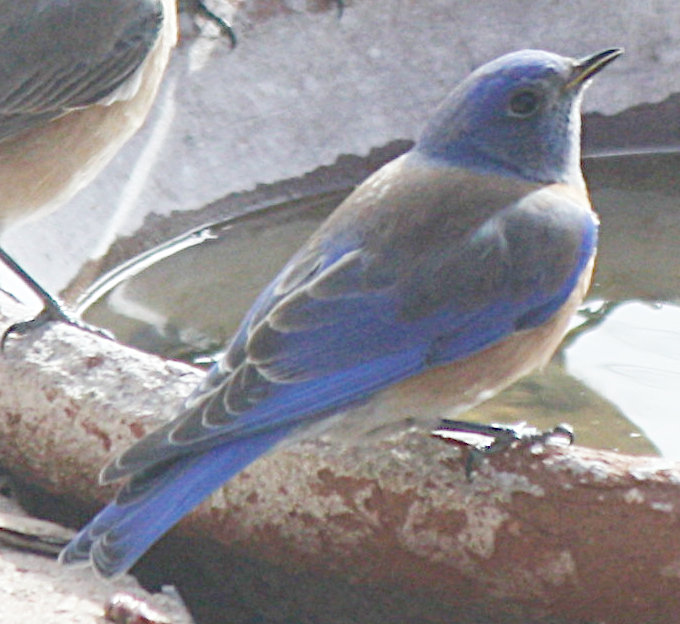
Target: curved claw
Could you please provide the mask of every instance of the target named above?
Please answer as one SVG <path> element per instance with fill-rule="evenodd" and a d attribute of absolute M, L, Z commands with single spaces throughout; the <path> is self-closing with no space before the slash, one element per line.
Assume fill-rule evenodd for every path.
<path fill-rule="evenodd" d="M 194 11 L 202 15 L 210 21 L 217 25 L 223 35 L 227 36 L 230 41 L 232 49 L 237 45 L 237 38 L 234 30 L 230 23 L 223 19 L 204 4 L 203 0 L 194 0 L 193 5 Z"/>
<path fill-rule="evenodd" d="M 515 425 L 495 424 L 486 424 L 444 419 L 437 430 L 433 432 L 436 436 L 461 442 L 467 445 L 470 449 L 465 462 L 465 473 L 468 480 L 472 480 L 472 474 L 483 460 L 490 455 L 501 452 L 516 444 L 527 447 L 537 443 L 545 443 L 554 438 L 567 440 L 568 445 L 572 444 L 575 438 L 573 427 L 567 423 L 560 423 L 552 429 L 545 431 L 541 431 L 524 423 L 519 423 Z M 478 442 L 469 442 L 469 435 L 477 437 Z"/>
<path fill-rule="evenodd" d="M 563 438 L 567 440 L 569 446 L 573 444 L 575 440 L 574 428 L 568 423 L 560 423 L 551 430 L 549 430 L 543 433 L 544 438 L 543 441 L 547 441 L 551 438 L 555 437 L 559 438 Z"/>
<path fill-rule="evenodd" d="M 55 302 L 54 304 L 47 304 L 39 314 L 35 318 L 25 321 L 20 321 L 12 324 L 4 331 L 0 337 L 0 352 L 4 351 L 7 339 L 11 334 L 25 335 L 34 330 L 52 321 L 63 322 L 88 332 L 110 340 L 115 340 L 114 335 L 109 331 L 89 324 L 68 314 Z"/>

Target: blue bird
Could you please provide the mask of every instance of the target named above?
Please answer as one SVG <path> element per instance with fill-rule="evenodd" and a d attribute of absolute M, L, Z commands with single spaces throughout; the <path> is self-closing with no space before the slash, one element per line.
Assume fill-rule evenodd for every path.
<path fill-rule="evenodd" d="M 285 440 L 318 432 L 324 420 L 342 441 L 407 419 L 433 429 L 442 417 L 461 413 L 549 360 L 589 285 L 596 248 L 598 220 L 591 208 L 580 166 L 580 101 L 588 80 L 623 52 L 609 48 L 578 61 L 535 49 L 511 53 L 481 67 L 464 80 L 439 107 L 412 149 L 383 167 L 357 188 L 318 229 L 256 300 L 223 355 L 188 399 L 175 419 L 143 438 L 102 469 L 101 483 L 127 479 L 115 498 L 73 540 L 60 555 L 62 563 L 91 562 L 102 576 L 115 576 L 129 569 L 157 539 L 216 488 Z"/>

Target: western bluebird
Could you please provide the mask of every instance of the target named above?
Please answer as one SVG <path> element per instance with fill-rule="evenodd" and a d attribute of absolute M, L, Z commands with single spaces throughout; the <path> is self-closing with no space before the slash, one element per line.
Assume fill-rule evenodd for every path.
<path fill-rule="evenodd" d="M 593 75 L 622 53 L 621 49 L 609 49 L 578 60 L 532 49 L 509 54 L 477 69 L 454 90 L 435 113 L 411 151 L 390 162 L 360 185 L 312 236 L 257 299 L 219 361 L 185 403 L 175 419 L 140 440 L 102 470 L 101 483 L 128 478 L 116 498 L 83 529 L 60 555 L 64 563 L 90 560 L 100 573 L 109 577 L 126 571 L 159 537 L 217 487 L 287 438 L 317 433 L 324 420 L 340 440 L 409 419 L 432 429 L 443 415 L 452 416 L 485 399 L 550 359 L 588 287 L 595 255 L 598 221 L 591 208 L 580 167 L 580 105 L 583 89 Z"/>
<path fill-rule="evenodd" d="M 176 0 L 0 0 L 0 167 L 0 231 L 34 214 L 56 209 L 95 177 L 142 124 L 153 102 L 171 51 L 177 40 Z M 42 316 L 70 321 L 61 310 L 59 304 L 26 274 L 1 248 L 0 257 L 26 281 L 44 301 L 47 312 Z M 33 323 L 15 325 L 20 330 Z"/>

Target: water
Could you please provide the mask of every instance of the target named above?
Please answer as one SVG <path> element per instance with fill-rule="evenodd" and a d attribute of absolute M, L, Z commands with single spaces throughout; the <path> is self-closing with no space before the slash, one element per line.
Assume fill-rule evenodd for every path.
<path fill-rule="evenodd" d="M 88 322 L 111 329 L 120 341 L 150 352 L 199 364 L 214 358 L 234 331 L 257 295 L 277 273 L 280 268 L 341 200 L 345 194 L 331 193 L 281 205 L 194 231 L 131 261 L 98 281 L 85 295 L 78 308 Z"/>
<path fill-rule="evenodd" d="M 466 415 L 470 420 L 510 422 L 524 420 L 546 429 L 566 420 L 574 426 L 579 444 L 637 454 L 658 454 L 680 460 L 680 422 L 677 405 L 680 371 L 680 262 L 676 246 L 680 238 L 680 184 L 677 180 L 680 153 L 611 156 L 586 160 L 585 168 L 594 204 L 601 217 L 602 225 L 597 271 L 591 293 L 564 344 L 547 369 L 528 378 Z M 254 299 L 294 251 L 342 199 L 343 193 L 328 193 L 285 204 L 193 232 L 135 260 L 99 281 L 81 305 L 86 321 L 112 330 L 122 342 L 168 357 L 206 364 L 218 352 Z"/>

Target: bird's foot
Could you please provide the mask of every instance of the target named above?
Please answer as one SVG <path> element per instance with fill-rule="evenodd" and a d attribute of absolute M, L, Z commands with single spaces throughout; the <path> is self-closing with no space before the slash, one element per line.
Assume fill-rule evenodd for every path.
<path fill-rule="evenodd" d="M 0 335 L 0 353 L 4 350 L 5 344 L 8 337 L 13 334 L 24 335 L 37 328 L 51 321 L 63 322 L 108 339 L 113 340 L 114 336 L 109 332 L 100 328 L 90 325 L 66 312 L 58 301 L 29 275 L 4 249 L 0 246 L 0 261 L 4 264 L 32 290 L 35 295 L 42 301 L 43 309 L 34 319 L 18 322 L 11 325 Z M 15 296 L 11 295 L 15 300 Z"/>
<path fill-rule="evenodd" d="M 432 433 L 438 437 L 466 444 L 470 449 L 465 462 L 465 471 L 468 481 L 484 459 L 490 455 L 496 454 L 516 445 L 527 447 L 536 444 L 561 441 L 571 445 L 575 439 L 573 429 L 568 423 L 562 423 L 550 430 L 542 431 L 523 422 L 515 425 L 495 424 L 485 424 L 445 419 L 441 421 L 441 426 Z"/>
<path fill-rule="evenodd" d="M 180 0 L 180 8 L 202 16 L 217 26 L 221 33 L 229 39 L 232 48 L 236 47 L 237 41 L 236 34 L 231 24 L 208 7 L 203 0 Z"/>
<path fill-rule="evenodd" d="M 62 322 L 78 328 L 101 337 L 111 340 L 115 339 L 112 333 L 104 329 L 89 324 L 79 319 L 72 316 L 63 309 L 55 300 L 51 298 L 46 302 L 43 309 L 35 318 L 25 321 L 20 321 L 12 324 L 3 332 L 0 338 L 0 352 L 4 350 L 7 339 L 10 335 L 15 334 L 22 336 L 52 321 Z"/>

